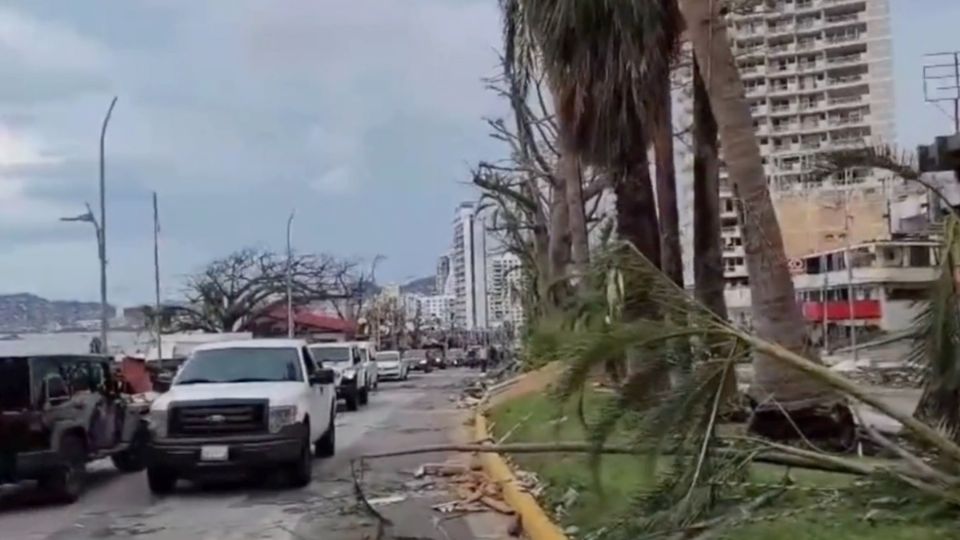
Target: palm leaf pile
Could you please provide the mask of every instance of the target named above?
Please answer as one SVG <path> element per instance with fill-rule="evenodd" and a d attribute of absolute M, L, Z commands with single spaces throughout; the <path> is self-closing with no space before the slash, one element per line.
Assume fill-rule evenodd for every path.
<path fill-rule="evenodd" d="M 592 449 L 590 462 L 597 473 L 606 445 L 627 443 L 637 450 L 637 464 L 654 483 L 638 492 L 636 510 L 605 532 L 608 538 L 636 538 L 696 528 L 707 522 L 716 526 L 737 522 L 716 517 L 739 515 L 747 507 L 760 506 L 790 485 L 774 486 L 759 492 L 744 483 L 751 463 L 768 459 L 772 453 L 789 456 L 790 463 L 853 473 L 871 478 L 870 488 L 844 497 L 875 495 L 876 486 L 902 491 L 905 485 L 918 495 L 951 505 L 960 504 L 960 480 L 948 471 L 960 462 L 960 447 L 922 422 L 891 409 L 851 381 L 788 350 L 756 337 L 718 318 L 670 280 L 636 250 L 616 244 L 594 259 L 592 285 L 606 292 L 607 286 L 627 280 L 640 285 L 622 293 L 624 297 L 596 294 L 587 297 L 575 320 L 562 327 L 555 322 L 530 338 L 539 343 L 539 352 L 566 363 L 569 368 L 555 390 L 560 400 L 582 403 L 583 393 L 601 371 L 630 357 L 625 378 L 619 382 L 614 396 L 586 419 L 581 414 Z M 725 383 L 737 366 L 759 351 L 813 377 L 855 401 L 862 401 L 901 421 L 907 431 L 926 448 L 936 450 L 946 458 L 938 469 L 876 432 L 869 433 L 899 459 L 881 463 L 827 453 L 816 448 L 800 448 L 733 433 L 743 430 L 719 429 L 732 399 Z M 610 313 L 597 307 L 598 298 L 620 302 L 643 302 L 652 316 L 626 322 L 610 317 L 584 317 L 585 313 Z M 959 327 L 955 323 L 949 335 L 935 334 L 936 343 L 955 352 Z M 954 222 L 954 240 L 960 257 L 960 223 Z M 956 381 L 956 361 L 941 367 Z M 942 388 L 956 400 L 957 386 Z M 955 297 L 943 301 L 955 309 Z M 955 408 L 957 402 L 937 402 Z"/>

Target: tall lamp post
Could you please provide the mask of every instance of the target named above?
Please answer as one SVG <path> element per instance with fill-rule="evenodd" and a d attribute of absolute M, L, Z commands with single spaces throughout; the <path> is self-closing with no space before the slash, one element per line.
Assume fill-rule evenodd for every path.
<path fill-rule="evenodd" d="M 292 226 L 295 215 L 295 210 L 291 212 L 287 222 L 286 234 L 287 250 L 286 279 L 287 319 L 287 333 L 289 338 L 294 338 L 294 323 L 292 295 L 292 245 L 291 240 Z"/>
<path fill-rule="evenodd" d="M 96 233 L 100 268 L 100 294 L 101 306 L 100 339 L 102 352 L 108 352 L 109 309 L 107 301 L 107 278 L 106 267 L 107 263 L 106 248 L 106 213 L 105 182 L 105 139 L 106 133 L 112 113 L 118 98 L 114 96 L 104 117 L 101 128 L 99 143 L 99 189 L 100 217 L 98 222 L 88 202 L 86 205 L 87 213 L 82 215 L 66 218 L 61 218 L 61 221 L 74 222 L 87 222 L 93 225 Z"/>

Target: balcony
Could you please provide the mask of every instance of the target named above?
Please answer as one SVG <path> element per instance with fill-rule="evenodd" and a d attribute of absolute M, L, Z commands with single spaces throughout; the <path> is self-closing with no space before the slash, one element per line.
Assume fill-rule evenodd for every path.
<path fill-rule="evenodd" d="M 797 64 L 798 70 L 803 71 L 810 71 L 818 69 L 820 66 L 820 62 L 801 62 Z"/>
<path fill-rule="evenodd" d="M 849 33 L 845 34 L 841 34 L 826 36 L 826 42 L 830 44 L 839 44 L 851 42 L 856 41 L 861 39 L 861 33 Z"/>
<path fill-rule="evenodd" d="M 819 141 L 815 142 L 802 142 L 799 147 L 803 150 L 817 150 L 823 147 L 822 142 Z"/>
<path fill-rule="evenodd" d="M 843 105 L 857 103 L 861 102 L 863 100 L 863 96 L 859 95 L 852 96 L 844 96 L 840 97 L 832 98 L 828 100 L 828 104 L 832 106 L 835 105 Z"/>
<path fill-rule="evenodd" d="M 810 40 L 797 41 L 796 47 L 798 51 L 802 51 L 814 49 L 817 45 L 815 38 Z"/>
<path fill-rule="evenodd" d="M 859 63 L 864 61 L 864 55 L 861 53 L 855 53 L 857 54 L 852 54 L 827 58 L 827 63 L 834 67 L 846 64 Z"/>
<path fill-rule="evenodd" d="M 783 133 L 797 130 L 797 124 L 789 123 L 784 124 L 780 124 L 772 126 L 772 132 L 777 133 Z"/>
<path fill-rule="evenodd" d="M 849 14 L 831 15 L 827 16 L 824 21 L 825 25 L 840 25 L 857 22 L 861 20 L 860 13 L 847 13 Z"/>
<path fill-rule="evenodd" d="M 841 126 L 845 126 L 857 124 L 862 124 L 868 121 L 865 115 L 852 115 L 844 117 L 832 117 L 829 119 L 832 125 Z"/>
<path fill-rule="evenodd" d="M 858 285 L 890 283 L 928 283 L 936 279 L 940 269 L 931 267 L 889 267 L 875 266 L 873 267 L 856 267 L 852 269 L 853 284 Z M 793 277 L 794 284 L 797 290 L 821 290 L 824 286 L 824 276 L 826 276 L 826 283 L 834 287 L 849 284 L 846 270 L 837 270 L 822 274 L 801 274 Z"/>
<path fill-rule="evenodd" d="M 771 106 L 770 109 L 771 113 L 774 114 L 789 113 L 795 111 L 795 106 L 792 104 L 785 105 L 779 105 Z"/>
<path fill-rule="evenodd" d="M 848 76 L 835 77 L 828 79 L 829 86 L 841 86 L 859 83 L 865 80 L 865 77 L 862 75 L 852 75 Z"/>
<path fill-rule="evenodd" d="M 795 25 L 791 23 L 782 24 L 772 25 L 768 26 L 768 33 L 771 34 L 788 33 L 793 31 Z"/>

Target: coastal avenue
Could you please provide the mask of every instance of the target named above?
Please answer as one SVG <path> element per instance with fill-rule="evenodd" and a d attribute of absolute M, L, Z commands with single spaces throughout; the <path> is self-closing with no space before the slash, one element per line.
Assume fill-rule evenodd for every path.
<path fill-rule="evenodd" d="M 160 498 L 150 494 L 144 473 L 121 475 L 106 460 L 91 465 L 90 486 L 81 499 L 72 505 L 60 506 L 40 501 L 30 486 L 0 491 L 0 538 L 7 540 L 77 540 L 110 539 L 177 540 L 293 539 L 354 540 L 375 534 L 374 521 L 357 509 L 350 471 L 350 459 L 362 454 L 426 444 L 449 442 L 460 428 L 464 411 L 455 409 L 448 397 L 457 392 L 468 372 L 456 369 L 412 376 L 408 382 L 383 383 L 368 405 L 357 412 L 337 414 L 337 454 L 333 459 L 314 461 L 313 482 L 305 489 L 292 489 L 271 480 L 265 486 L 221 485 L 198 487 L 182 483 L 174 494 Z M 452 539 L 492 538 L 486 522 L 475 517 L 445 520 L 435 528 L 436 513 L 429 507 L 450 497 L 444 490 L 421 489 L 404 501 L 378 508 L 397 524 L 393 537 Z M 394 495 L 414 479 L 410 472 L 424 462 L 441 461 L 447 457 L 425 455 L 378 460 L 364 474 L 364 486 L 370 498 Z"/>

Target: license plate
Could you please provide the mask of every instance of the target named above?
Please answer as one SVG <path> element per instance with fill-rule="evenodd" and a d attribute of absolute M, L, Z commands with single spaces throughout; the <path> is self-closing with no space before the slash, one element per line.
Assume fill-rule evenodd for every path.
<path fill-rule="evenodd" d="M 227 446 L 201 446 L 201 461 L 228 461 L 229 452 Z"/>

